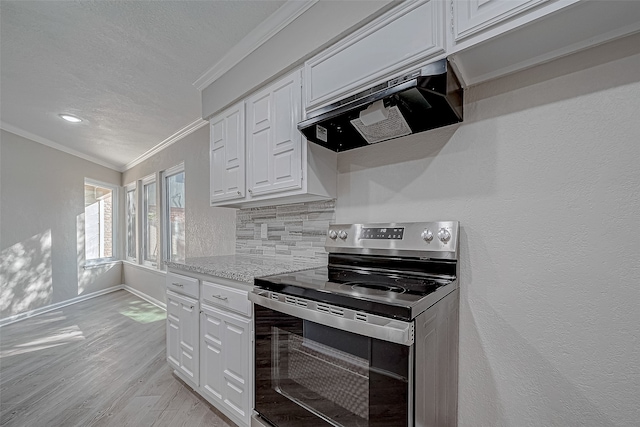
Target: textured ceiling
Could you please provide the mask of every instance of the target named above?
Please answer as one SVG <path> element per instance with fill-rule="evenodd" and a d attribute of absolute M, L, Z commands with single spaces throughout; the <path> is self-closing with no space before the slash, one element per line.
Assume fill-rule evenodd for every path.
<path fill-rule="evenodd" d="M 0 118 L 5 128 L 14 128 L 69 148 L 121 168 L 172 135 L 201 117 L 201 97 L 193 83 L 246 35 L 282 5 L 282 1 L 50 1 L 0 1 Z M 61 120 L 57 115 L 66 111 L 85 119 L 82 123 L 73 125 Z"/>

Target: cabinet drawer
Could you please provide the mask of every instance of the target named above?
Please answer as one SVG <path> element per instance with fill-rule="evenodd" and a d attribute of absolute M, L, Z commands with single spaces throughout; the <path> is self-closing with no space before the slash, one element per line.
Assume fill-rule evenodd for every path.
<path fill-rule="evenodd" d="M 237 312 L 246 316 L 251 316 L 251 304 L 248 298 L 248 294 L 246 291 L 240 290 L 210 282 L 203 281 L 202 292 L 202 299 L 216 306 L 225 308 L 225 309 Z"/>
<path fill-rule="evenodd" d="M 167 289 L 182 294 L 190 296 L 197 299 L 199 298 L 199 283 L 198 279 L 177 274 L 169 272 L 167 274 Z"/>

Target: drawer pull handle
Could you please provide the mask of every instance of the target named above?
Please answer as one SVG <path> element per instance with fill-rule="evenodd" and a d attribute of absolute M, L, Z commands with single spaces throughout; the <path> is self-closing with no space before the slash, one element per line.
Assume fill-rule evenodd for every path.
<path fill-rule="evenodd" d="M 172 281 L 172 285 L 177 286 L 182 288 L 183 286 L 184 288 L 184 285 L 179 283 L 173 282 Z"/>
<path fill-rule="evenodd" d="M 213 297 L 224 301 L 228 300 L 228 297 L 219 295 L 214 295 L 216 294 L 212 295 Z"/>

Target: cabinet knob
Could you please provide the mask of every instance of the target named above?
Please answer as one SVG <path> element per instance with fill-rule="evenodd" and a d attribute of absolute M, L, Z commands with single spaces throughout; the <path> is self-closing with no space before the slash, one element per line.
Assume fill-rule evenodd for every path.
<path fill-rule="evenodd" d="M 236 192 L 238 193 L 236 194 L 241 195 L 241 192 L 239 191 Z"/>
<path fill-rule="evenodd" d="M 252 189 L 248 189 L 248 192 L 251 193 L 252 193 Z"/>

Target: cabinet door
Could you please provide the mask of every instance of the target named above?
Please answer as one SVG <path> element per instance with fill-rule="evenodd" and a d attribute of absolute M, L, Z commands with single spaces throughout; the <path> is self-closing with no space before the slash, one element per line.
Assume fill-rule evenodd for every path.
<path fill-rule="evenodd" d="M 252 342 L 251 320 L 227 315 L 224 318 L 223 337 L 224 349 L 223 354 L 224 404 L 248 425 L 250 423 L 252 386 L 251 364 Z"/>
<path fill-rule="evenodd" d="M 298 70 L 273 84 L 251 97 L 247 102 L 247 163 L 248 189 L 250 197 L 286 190 L 302 188 L 301 153 L 302 136 L 296 128 L 301 116 L 301 71 Z"/>
<path fill-rule="evenodd" d="M 244 102 L 241 102 L 211 119 L 210 124 L 210 193 L 211 203 L 245 198 L 245 129 Z"/>
<path fill-rule="evenodd" d="M 201 368 L 200 383 L 202 391 L 211 398 L 221 403 L 223 402 L 223 375 L 222 368 L 223 364 L 222 351 L 222 341 L 223 321 L 219 312 L 210 309 L 203 305 L 201 319 Z"/>
<path fill-rule="evenodd" d="M 308 111 L 363 90 L 368 86 L 377 84 L 412 70 L 406 69 L 427 59 L 443 52 L 445 43 L 444 8 L 446 2 L 439 0 L 421 0 L 403 2 L 384 15 L 361 28 L 309 60 L 305 64 L 305 107 Z"/>
<path fill-rule="evenodd" d="M 168 294 L 167 295 L 167 335 L 166 333 L 167 359 L 168 363 L 175 369 L 180 369 L 180 318 L 179 320 L 180 312 L 180 303 Z"/>
<path fill-rule="evenodd" d="M 481 32 L 518 15 L 525 11 L 548 1 L 549 0 L 458 0 L 453 2 L 455 24 L 454 37 L 456 42 L 460 41 L 470 36 Z"/>
<path fill-rule="evenodd" d="M 203 305 L 201 321 L 202 332 L 201 351 L 202 362 L 201 371 L 201 389 L 210 398 L 221 403 L 224 408 L 236 417 L 243 421 L 244 425 L 249 425 L 252 406 L 253 382 L 252 371 L 253 355 L 251 319 L 241 317 L 207 305 Z"/>
<path fill-rule="evenodd" d="M 180 304 L 180 348 L 181 352 L 180 357 L 180 371 L 197 385 L 199 381 L 199 322 L 198 315 L 199 311 L 198 302 L 189 298 L 185 298 Z"/>
<path fill-rule="evenodd" d="M 199 324 L 198 320 L 199 304 L 197 300 L 181 295 L 171 291 L 167 291 L 167 359 L 171 366 L 172 366 L 197 386 L 199 382 Z"/>

